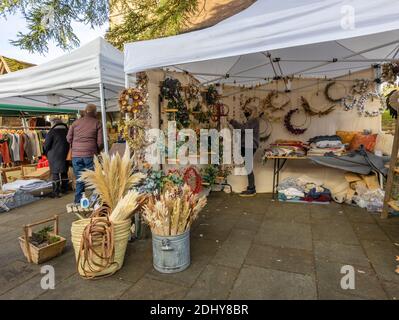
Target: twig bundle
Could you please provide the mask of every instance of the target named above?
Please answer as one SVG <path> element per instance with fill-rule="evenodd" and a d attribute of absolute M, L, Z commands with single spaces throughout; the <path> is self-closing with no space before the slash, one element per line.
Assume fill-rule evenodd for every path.
<path fill-rule="evenodd" d="M 114 210 L 120 200 L 125 196 L 129 189 L 146 176 L 140 173 L 133 173 L 134 167 L 133 159 L 130 155 L 130 151 L 127 146 L 122 159 L 119 154 L 111 156 L 105 152 L 101 154 L 102 161 L 97 157 L 94 158 L 94 170 L 87 170 L 83 172 L 80 179 L 85 182 L 86 186 L 93 189 L 100 197 L 104 204 L 106 204 L 111 210 Z"/>
<path fill-rule="evenodd" d="M 192 192 L 190 186 L 185 184 L 182 188 L 175 188 L 167 191 L 159 196 L 152 196 L 143 208 L 143 216 L 146 222 L 150 227 L 154 234 L 162 236 L 178 235 L 183 233 L 190 228 L 192 224 L 198 216 L 199 212 L 205 207 L 207 201 L 205 196 L 200 197 Z"/>
<path fill-rule="evenodd" d="M 141 205 L 146 198 L 135 191 L 129 191 L 117 204 L 113 211 L 111 213 L 109 217 L 110 221 L 123 221 L 131 218 L 133 214 Z"/>

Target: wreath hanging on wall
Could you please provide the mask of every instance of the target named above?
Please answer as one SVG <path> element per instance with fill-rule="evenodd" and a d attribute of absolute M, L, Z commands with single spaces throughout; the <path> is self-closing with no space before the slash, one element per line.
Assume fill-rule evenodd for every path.
<path fill-rule="evenodd" d="M 215 104 L 219 102 L 220 98 L 220 96 L 215 86 L 214 85 L 210 85 L 204 95 L 205 95 L 205 100 L 208 106 L 214 105 Z"/>
<path fill-rule="evenodd" d="M 290 110 L 285 116 L 284 119 L 284 125 L 287 130 L 291 133 L 295 135 L 300 135 L 304 133 L 305 133 L 308 128 L 300 128 L 296 126 L 294 126 L 291 122 L 294 114 L 299 112 L 299 110 L 298 108 Z"/>
<path fill-rule="evenodd" d="M 167 110 L 177 110 L 169 114 L 169 120 L 176 120 L 179 127 L 187 128 L 190 124 L 189 117 L 189 112 L 187 107 L 183 99 L 181 94 L 182 88 L 180 81 L 178 79 L 166 78 L 161 84 L 160 92 L 160 96 L 168 101 L 167 106 Z M 175 113 L 175 117 L 174 119 L 173 113 Z"/>
<path fill-rule="evenodd" d="M 291 100 L 287 94 L 283 93 L 279 93 L 278 91 L 272 90 L 266 97 L 262 102 L 264 110 L 279 111 L 285 109 L 289 104 Z M 285 97 L 286 97 L 286 101 L 284 102 L 280 105 L 276 105 L 275 100 L 275 99 L 279 97 L 281 95 Z"/>
<path fill-rule="evenodd" d="M 305 97 L 301 96 L 301 105 L 306 113 L 311 116 L 319 116 L 319 117 L 328 115 L 329 114 L 333 111 L 335 110 L 335 106 L 332 106 L 326 109 L 321 111 L 317 111 L 313 109 L 310 105 L 308 101 Z"/>
<path fill-rule="evenodd" d="M 130 119 L 124 121 L 121 126 L 122 136 L 129 146 L 134 152 L 139 151 L 143 151 L 145 146 L 147 145 L 146 132 L 145 130 L 147 125 L 146 121 L 142 119 Z"/>
<path fill-rule="evenodd" d="M 196 168 L 192 166 L 186 168 L 184 172 L 183 179 L 186 184 L 190 186 L 191 189 L 194 194 L 198 194 L 202 189 L 202 178 L 200 174 Z"/>
<path fill-rule="evenodd" d="M 118 102 L 120 110 L 123 113 L 136 113 L 141 111 L 141 110 L 144 106 L 146 102 L 146 98 L 142 91 L 140 89 L 134 88 L 130 88 L 123 90 L 120 95 Z"/>
<path fill-rule="evenodd" d="M 334 98 L 331 94 L 331 92 L 330 92 L 333 87 L 338 85 L 338 83 L 334 81 L 329 83 L 328 83 L 325 88 L 324 93 L 327 100 L 332 103 L 337 103 L 341 102 L 345 95 L 342 97 L 338 98 Z M 342 84 L 341 87 L 343 87 L 345 88 Z"/>

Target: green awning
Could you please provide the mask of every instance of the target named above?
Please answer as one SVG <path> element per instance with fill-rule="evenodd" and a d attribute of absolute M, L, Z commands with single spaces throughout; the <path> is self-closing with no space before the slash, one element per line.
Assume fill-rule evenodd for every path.
<path fill-rule="evenodd" d="M 0 116 L 20 116 L 24 114 L 28 116 L 31 115 L 36 116 L 34 115 L 65 114 L 77 114 L 79 111 L 72 109 L 58 108 L 44 107 L 26 106 L 20 105 L 4 104 L 0 104 Z"/>

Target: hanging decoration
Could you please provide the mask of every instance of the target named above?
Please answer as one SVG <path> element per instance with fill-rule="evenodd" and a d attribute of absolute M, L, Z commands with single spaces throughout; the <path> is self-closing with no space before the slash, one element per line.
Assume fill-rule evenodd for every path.
<path fill-rule="evenodd" d="M 217 103 L 210 106 L 211 110 L 211 117 L 212 121 L 219 123 L 220 119 L 223 117 L 224 117 L 228 116 L 229 112 L 229 107 L 226 105 L 222 103 Z"/>
<path fill-rule="evenodd" d="M 148 76 L 146 72 L 138 72 L 136 75 L 136 80 L 137 88 L 141 90 L 145 95 L 148 93 L 148 86 L 149 80 Z"/>
<path fill-rule="evenodd" d="M 375 117 L 381 115 L 386 109 L 386 105 L 384 97 L 378 93 L 374 92 L 370 92 L 365 94 L 364 94 L 358 99 L 357 104 L 357 109 L 358 113 L 360 116 L 371 117 Z M 370 99 L 378 98 L 380 102 L 380 107 L 376 110 L 367 110 L 365 109 L 365 105 L 368 99 L 372 98 Z"/>
<path fill-rule="evenodd" d="M 215 86 L 214 85 L 210 85 L 205 93 L 205 100 L 208 106 L 214 105 L 215 104 L 219 102 L 220 98 L 220 96 Z"/>
<path fill-rule="evenodd" d="M 300 135 L 306 132 L 307 128 L 300 128 L 295 126 L 291 123 L 292 117 L 294 114 L 299 112 L 299 110 L 298 108 L 290 110 L 285 116 L 284 119 L 284 125 L 287 130 L 291 133 L 295 135 Z"/>
<path fill-rule="evenodd" d="M 387 63 L 382 65 L 382 72 L 381 77 L 382 81 L 387 82 L 391 84 L 393 84 L 397 81 L 399 74 L 399 62 L 393 62 L 391 63 Z"/>
<path fill-rule="evenodd" d="M 393 90 L 387 95 L 386 100 L 386 104 L 389 111 L 391 117 L 396 119 L 398 114 L 399 106 L 399 91 L 397 90 Z"/>
<path fill-rule="evenodd" d="M 362 95 L 367 93 L 369 88 L 371 84 L 371 81 L 367 79 L 357 79 L 354 81 L 354 85 L 352 87 L 352 94 L 357 94 Z"/>
<path fill-rule="evenodd" d="M 353 109 L 357 103 L 357 99 L 354 96 L 350 95 L 351 96 L 344 97 L 341 102 L 342 105 L 345 111 L 349 111 Z"/>
<path fill-rule="evenodd" d="M 243 98 L 242 100 L 240 100 L 240 106 L 241 110 L 252 109 L 251 105 L 257 101 L 261 100 L 258 98 L 260 97 L 248 97 L 244 102 Z M 244 97 L 240 97 L 242 98 Z"/>
<path fill-rule="evenodd" d="M 338 98 L 332 96 L 331 94 L 331 90 L 334 86 L 338 86 L 338 83 L 334 81 L 329 83 L 328 83 L 325 88 L 324 93 L 327 100 L 332 103 L 337 103 L 342 101 L 342 100 L 345 96 Z M 341 87 L 345 88 L 342 84 Z"/>
<path fill-rule="evenodd" d="M 314 110 L 310 105 L 308 101 L 305 97 L 301 96 L 301 105 L 307 114 L 311 116 L 319 116 L 319 117 L 328 115 L 329 114 L 335 110 L 335 106 L 331 106 L 324 110 L 320 111 Z"/>
<path fill-rule="evenodd" d="M 160 96 L 168 101 L 167 106 L 167 113 L 169 109 L 174 111 L 169 113 L 169 120 L 176 120 L 178 127 L 187 128 L 190 123 L 189 118 L 189 114 L 188 109 L 183 99 L 181 94 L 182 88 L 180 81 L 177 79 L 167 78 L 161 83 Z M 173 113 L 175 114 L 173 117 Z"/>
<path fill-rule="evenodd" d="M 260 125 L 259 123 L 260 131 L 259 133 L 260 141 L 263 142 L 267 141 L 270 137 L 272 133 L 272 125 L 270 121 L 266 118 L 264 117 L 260 117 L 259 119 Z"/>
<path fill-rule="evenodd" d="M 192 166 L 191 166 L 187 168 L 186 168 L 184 172 L 183 178 L 185 183 L 190 186 L 191 189 L 194 194 L 198 194 L 202 189 L 202 178 L 200 174 L 196 168 Z"/>
<path fill-rule="evenodd" d="M 262 102 L 263 110 L 268 110 L 273 111 L 273 112 L 282 110 L 286 108 L 289 104 L 291 100 L 290 99 L 288 95 L 284 93 L 279 93 L 278 91 L 272 90 L 274 91 L 270 92 Z M 283 96 L 286 98 L 284 102 L 279 105 L 276 104 L 276 100 L 279 96 Z"/>
<path fill-rule="evenodd" d="M 142 151 L 147 145 L 146 132 L 145 132 L 147 125 L 147 121 L 142 119 L 136 118 L 131 118 L 133 119 L 124 120 L 121 125 L 122 136 L 124 140 L 128 143 L 131 151 L 132 149 L 135 153 L 138 151 Z"/>
<path fill-rule="evenodd" d="M 123 90 L 119 97 L 118 104 L 119 102 L 120 111 L 124 113 L 135 113 L 139 112 L 142 109 L 146 102 L 146 98 L 141 90 L 136 88 L 130 88 Z"/>
<path fill-rule="evenodd" d="M 200 88 L 197 86 L 191 83 L 187 84 L 189 85 L 183 87 L 183 90 L 185 99 L 189 104 L 195 101 L 198 101 L 200 96 Z"/>

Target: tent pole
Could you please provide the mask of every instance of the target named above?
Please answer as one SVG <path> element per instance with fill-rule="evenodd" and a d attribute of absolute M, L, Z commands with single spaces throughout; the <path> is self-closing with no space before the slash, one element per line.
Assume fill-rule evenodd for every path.
<path fill-rule="evenodd" d="M 104 150 L 107 154 L 109 150 L 108 145 L 108 144 L 106 116 L 106 107 L 105 102 L 104 87 L 102 83 L 100 83 L 99 88 L 100 86 L 100 90 L 101 110 L 101 114 L 103 133 L 104 146 Z"/>

